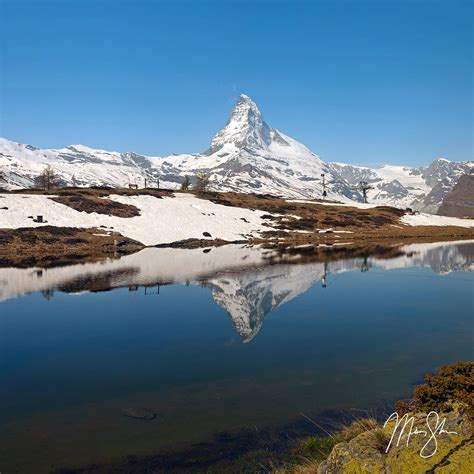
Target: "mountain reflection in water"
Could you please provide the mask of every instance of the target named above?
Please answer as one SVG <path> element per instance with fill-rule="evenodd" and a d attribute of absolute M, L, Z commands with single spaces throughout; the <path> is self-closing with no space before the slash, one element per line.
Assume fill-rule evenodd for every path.
<path fill-rule="evenodd" d="M 255 447 L 266 457 L 261 439 L 286 441 L 303 433 L 313 434 L 315 428 L 302 414 L 319 423 L 321 416 L 370 411 L 408 396 L 424 374 L 443 364 L 472 359 L 472 297 L 474 241 L 444 243 L 383 245 L 370 249 L 355 245 L 280 247 L 273 250 L 239 245 L 201 249 L 148 249 L 119 259 L 51 268 L 0 268 L 0 471 L 42 474 L 53 472 L 130 472 L 129 459 L 137 462 L 133 472 L 151 472 L 143 467 L 149 458 L 154 471 L 197 472 L 188 463 L 201 456 L 203 473 L 210 459 L 221 459 L 232 465 L 234 455 Z M 152 421 L 122 415 L 126 413 L 153 413 Z M 109 461 L 118 465 L 109 469 Z"/>
<path fill-rule="evenodd" d="M 380 251 L 374 255 L 369 251 L 352 258 L 345 253 L 344 258 L 338 259 L 329 252 L 324 260 L 309 257 L 302 264 L 302 255 L 307 257 L 309 248 L 291 249 L 291 252 L 280 252 L 250 246 L 231 245 L 209 249 L 167 249 L 147 248 L 137 253 L 117 259 L 53 268 L 0 268 L 0 301 L 39 291 L 49 298 L 53 297 L 56 290 L 68 293 L 104 291 L 125 287 L 144 294 L 159 293 L 159 286 L 184 282 L 198 284 L 210 290 L 215 301 L 229 316 L 243 343 L 251 341 L 258 333 L 265 318 L 270 312 L 302 294 L 319 281 L 324 288 L 331 283 L 331 276 L 343 272 L 358 270 L 364 272 L 374 268 L 389 270 L 413 267 L 429 267 L 437 274 L 446 274 L 453 271 L 472 271 L 474 258 L 474 241 L 462 241 L 403 245 L 394 249 L 386 258 L 380 256 Z"/>

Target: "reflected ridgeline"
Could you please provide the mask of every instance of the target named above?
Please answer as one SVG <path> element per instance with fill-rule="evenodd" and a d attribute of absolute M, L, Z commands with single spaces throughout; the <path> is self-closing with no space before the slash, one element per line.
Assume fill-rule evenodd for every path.
<path fill-rule="evenodd" d="M 282 251 L 268 250 L 257 247 L 232 245 L 208 249 L 191 249 L 147 248 L 137 253 L 113 260 L 51 268 L 0 268 L 0 301 L 35 292 L 42 292 L 47 299 L 54 297 L 54 291 L 71 293 L 108 291 L 119 288 L 127 288 L 139 295 L 159 294 L 161 285 L 177 284 L 185 282 L 199 285 L 211 291 L 214 300 L 229 316 L 243 343 L 251 341 L 258 334 L 265 318 L 269 313 L 301 295 L 319 282 L 323 289 L 332 285 L 331 275 L 352 271 L 366 272 L 373 268 L 390 270 L 414 267 L 428 267 L 438 274 L 444 275 L 454 271 L 472 271 L 474 267 L 474 241 L 458 242 L 443 242 L 392 246 L 381 252 L 380 248 L 362 251 L 344 249 L 344 254 L 335 249 L 321 249 L 312 246 L 286 249 Z"/>

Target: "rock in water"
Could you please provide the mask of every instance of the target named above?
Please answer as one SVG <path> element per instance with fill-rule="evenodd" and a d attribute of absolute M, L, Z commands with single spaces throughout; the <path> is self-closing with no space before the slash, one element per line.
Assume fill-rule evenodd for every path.
<path fill-rule="evenodd" d="M 155 419 L 157 415 L 153 412 L 145 409 L 137 408 L 127 408 L 121 410 L 121 414 L 128 417 L 133 418 L 145 420 L 151 420 Z"/>

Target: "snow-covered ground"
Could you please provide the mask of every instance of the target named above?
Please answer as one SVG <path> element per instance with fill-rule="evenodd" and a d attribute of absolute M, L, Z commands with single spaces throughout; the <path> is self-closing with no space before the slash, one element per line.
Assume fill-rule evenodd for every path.
<path fill-rule="evenodd" d="M 81 228 L 101 228 L 101 232 L 114 231 L 149 246 L 170 243 L 188 239 L 221 239 L 229 241 L 246 240 L 259 236 L 261 232 L 270 230 L 269 221 L 261 218 L 268 212 L 221 205 L 206 200 L 200 199 L 191 194 L 177 193 L 173 196 L 160 199 L 150 195 L 123 196 L 111 195 L 108 199 L 137 207 L 141 211 L 138 217 L 124 218 L 94 213 L 79 212 L 68 206 L 53 201 L 50 196 L 30 194 L 0 194 L 0 228 L 8 229 L 46 225 Z M 404 215 L 400 223 L 412 226 L 445 226 L 474 227 L 474 220 L 440 216 L 428 214 Z M 41 224 L 35 223 L 29 216 L 42 215 L 45 222 Z M 357 207 L 374 207 L 370 205 L 357 204 Z M 351 204 L 336 204 L 340 206 L 355 207 Z M 336 205 L 331 203 L 318 203 L 313 204 Z M 310 203 L 312 201 L 293 201 Z M 203 234 L 208 232 L 211 237 Z"/>
<path fill-rule="evenodd" d="M 403 224 L 414 226 L 449 226 L 470 227 L 474 227 L 474 219 L 465 219 L 434 215 L 435 214 L 417 213 L 413 215 L 407 214 L 400 219 Z M 381 206 L 383 204 L 373 204 L 357 203 L 353 202 L 349 203 L 336 203 L 293 199 L 286 202 L 290 202 L 310 204 L 329 206 L 334 206 L 353 207 L 361 209 L 368 209 Z"/>
<path fill-rule="evenodd" d="M 474 219 L 466 219 L 451 217 L 422 213 L 418 213 L 413 215 L 404 215 L 401 219 L 402 223 L 413 226 L 452 226 L 467 227 L 469 228 L 474 227 Z"/>
<path fill-rule="evenodd" d="M 161 199 L 148 195 L 127 196 L 111 195 L 109 199 L 140 208 L 140 216 L 124 218 L 93 213 L 79 212 L 65 205 L 55 202 L 43 195 L 26 195 L 0 194 L 0 208 L 8 207 L 0 211 L 0 228 L 16 228 L 46 225 L 82 228 L 91 228 L 105 226 L 105 230 L 114 231 L 147 245 L 170 243 L 191 238 L 211 240 L 217 238 L 229 241 L 234 241 L 258 236 L 261 231 L 269 230 L 261 216 L 268 213 L 246 209 L 221 205 L 197 198 L 193 195 L 176 193 L 174 197 L 165 197 Z M 43 224 L 36 224 L 28 216 L 42 215 L 47 222 Z M 211 237 L 203 236 L 206 231 Z"/>
<path fill-rule="evenodd" d="M 95 149 L 82 145 L 73 145 L 56 149 L 42 149 L 0 138 L 0 188 L 11 189 L 31 187 L 46 165 L 52 166 L 62 185 L 125 187 L 132 183 L 140 187 L 156 187 L 159 183 L 162 188 L 179 189 L 186 175 L 194 183 L 199 172 L 209 174 L 211 190 L 266 194 L 302 199 L 322 197 L 324 179 L 328 198 L 333 200 L 363 202 L 359 187 L 361 180 L 370 183 L 368 202 L 404 208 L 409 207 L 420 211 L 436 213 L 444 198 L 452 189 L 462 175 L 472 172 L 474 162 L 451 162 L 442 158 L 435 159 L 429 166 L 411 167 L 386 165 L 376 168 L 339 163 L 327 163 L 301 143 L 266 123 L 256 103 L 244 94 L 238 100 L 225 127 L 214 136 L 208 149 L 199 153 L 174 154 L 169 156 L 147 156 L 132 152 L 120 152 Z"/>

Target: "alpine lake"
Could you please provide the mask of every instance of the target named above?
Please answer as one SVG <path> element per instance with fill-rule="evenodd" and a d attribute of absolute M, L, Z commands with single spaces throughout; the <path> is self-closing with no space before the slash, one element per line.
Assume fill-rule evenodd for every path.
<path fill-rule="evenodd" d="M 390 249 L 361 252 L 328 248 L 323 258 L 304 248 L 282 252 L 240 245 L 201 249 L 149 248 L 123 258 L 50 268 L 0 268 L 0 473 L 105 472 L 144 472 L 129 466 L 153 465 L 157 472 L 205 472 L 225 458 L 228 467 L 247 450 L 281 453 L 292 438 L 317 432 L 344 417 L 383 412 L 396 400 L 409 397 L 414 386 L 439 365 L 473 359 L 474 241 L 403 244 Z"/>

